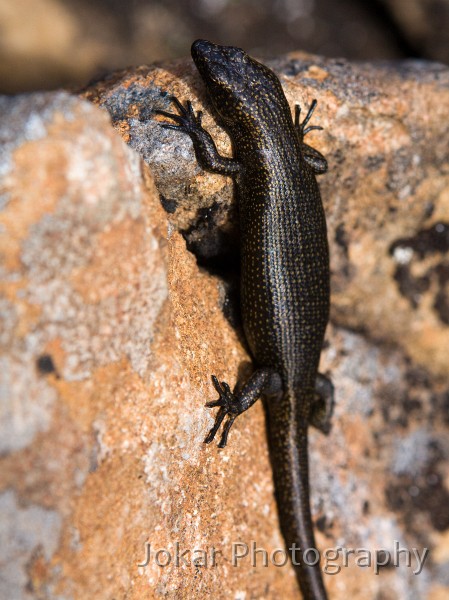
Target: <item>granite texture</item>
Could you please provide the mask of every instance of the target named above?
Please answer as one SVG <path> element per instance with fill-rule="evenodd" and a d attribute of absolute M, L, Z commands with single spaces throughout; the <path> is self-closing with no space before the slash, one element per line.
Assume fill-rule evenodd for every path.
<path fill-rule="evenodd" d="M 252 371 L 239 320 L 236 268 L 238 239 L 237 216 L 231 180 L 200 171 L 187 136 L 162 129 L 151 109 L 169 105 L 162 89 L 194 101 L 223 153 L 230 153 L 229 140 L 212 115 L 199 78 L 188 60 L 113 74 L 81 94 L 109 112 L 64 92 L 0 98 L 0 232 L 2 325 L 1 329 L 0 512 L 0 596 L 13 599 L 48 598 L 295 598 L 299 595 L 291 566 L 264 566 L 260 554 L 255 568 L 248 557 L 232 566 L 232 543 L 254 544 L 270 553 L 283 545 L 277 522 L 262 406 L 259 402 L 235 424 L 226 449 L 201 443 L 214 419 L 203 403 L 216 397 L 209 375 L 234 383 Z M 319 550 L 337 548 L 393 551 L 396 546 L 430 552 L 417 576 L 415 559 L 398 569 L 380 553 L 381 571 L 355 565 L 353 553 L 346 568 L 340 551 L 338 573 L 324 575 L 330 598 L 409 598 L 438 600 L 447 596 L 449 551 L 449 397 L 447 295 L 449 175 L 447 145 L 449 74 L 444 67 L 422 63 L 364 65 L 295 54 L 274 61 L 290 103 L 320 101 L 314 121 L 326 130 L 310 134 L 310 142 L 329 158 L 330 172 L 319 179 L 328 219 L 332 262 L 332 323 L 328 328 L 321 366 L 335 384 L 336 403 L 332 432 L 326 437 L 313 430 L 310 442 L 312 506 Z M 151 543 L 151 563 L 142 567 L 146 543 Z M 212 548 L 216 549 L 216 566 L 211 565 Z"/>

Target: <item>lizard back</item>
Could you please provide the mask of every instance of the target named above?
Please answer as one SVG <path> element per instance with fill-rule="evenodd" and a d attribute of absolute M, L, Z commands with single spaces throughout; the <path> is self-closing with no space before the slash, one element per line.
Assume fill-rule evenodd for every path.
<path fill-rule="evenodd" d="M 293 122 L 291 112 L 278 78 L 269 68 L 251 58 L 238 48 L 215 46 L 206 41 L 207 47 L 192 46 L 193 58 L 206 83 L 214 106 L 233 142 L 235 157 L 241 168 L 235 179 L 236 183 L 240 218 L 242 319 L 246 338 L 256 363 L 279 370 L 286 389 L 312 393 L 317 373 L 319 358 L 329 314 L 329 257 L 325 217 L 313 167 L 306 160 L 310 147 L 304 144 Z"/>
<path fill-rule="evenodd" d="M 269 445 L 281 528 L 288 550 L 301 549 L 302 560 L 306 549 L 316 550 L 309 501 L 307 442 L 308 425 L 312 422 L 326 432 L 326 423 L 317 417 L 317 395 L 323 400 L 323 394 L 316 387 L 319 358 L 329 313 L 329 260 L 325 218 L 315 174 L 326 170 L 327 164 L 321 154 L 304 143 L 303 138 L 312 127 L 305 128 L 316 104 L 315 100 L 301 124 L 297 107 L 294 122 L 279 80 L 269 68 L 251 58 L 239 48 L 220 46 L 198 39 L 192 46 L 192 57 L 207 87 L 216 112 L 230 134 L 234 151 L 234 158 L 220 156 L 210 135 L 201 125 L 201 112 L 195 114 L 189 100 L 185 107 L 172 96 L 180 114 L 157 111 L 176 123 L 164 123 L 165 127 L 190 134 L 198 160 L 206 169 L 235 178 L 240 213 L 242 318 L 246 337 L 256 366 L 255 371 L 239 392 L 232 392 L 229 385 L 211 376 L 220 399 L 205 404 L 210 408 L 219 408 L 214 425 L 204 441 L 210 444 L 227 415 L 219 447 L 226 446 L 229 431 L 238 415 L 245 411 L 260 397 L 265 397 L 268 410 Z M 311 565 L 293 560 L 304 600 L 327 600 L 318 562 Z"/>

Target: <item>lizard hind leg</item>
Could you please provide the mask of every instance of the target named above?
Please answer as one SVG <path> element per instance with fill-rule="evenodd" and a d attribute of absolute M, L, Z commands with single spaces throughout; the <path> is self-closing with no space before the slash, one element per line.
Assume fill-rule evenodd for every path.
<path fill-rule="evenodd" d="M 219 382 L 216 376 L 212 376 L 212 381 L 215 388 L 219 395 L 218 400 L 208 402 L 205 406 L 209 408 L 219 408 L 214 424 L 203 443 L 211 443 L 226 416 L 228 417 L 223 429 L 221 439 L 218 445 L 221 449 L 226 446 L 229 432 L 236 418 L 242 413 L 252 406 L 263 394 L 275 394 L 282 385 L 280 376 L 272 369 L 268 368 L 260 368 L 253 374 L 238 394 L 232 392 L 229 386 L 226 382 Z"/>
<path fill-rule="evenodd" d="M 315 384 L 315 399 L 310 419 L 310 423 L 324 434 L 328 434 L 331 428 L 331 422 L 334 406 L 334 387 L 330 379 L 321 373 L 318 373 Z"/>

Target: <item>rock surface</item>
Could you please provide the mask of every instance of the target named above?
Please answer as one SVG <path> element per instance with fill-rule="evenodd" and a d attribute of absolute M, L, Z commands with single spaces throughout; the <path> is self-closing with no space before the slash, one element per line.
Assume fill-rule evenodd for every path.
<path fill-rule="evenodd" d="M 447 349 L 449 345 L 449 109 L 449 69 L 437 64 L 413 61 L 381 64 L 356 64 L 295 53 L 272 63 L 281 79 L 291 106 L 298 102 L 304 107 L 317 97 L 318 107 L 312 123 L 324 126 L 324 132 L 312 132 L 307 139 L 328 158 L 329 172 L 319 180 L 328 221 L 329 236 L 332 246 L 332 314 L 334 321 L 343 326 L 365 331 L 371 337 L 401 345 L 414 359 L 436 373 L 447 374 Z M 114 125 L 128 143 L 139 152 L 150 167 L 172 224 L 185 234 L 190 248 L 207 264 L 234 257 L 238 230 L 231 179 L 203 172 L 196 163 L 190 139 L 184 134 L 161 128 L 158 117 L 151 117 L 154 107 L 173 111 L 169 98 L 161 92 L 177 95 L 182 100 L 191 99 L 196 109 L 204 111 L 204 123 L 223 154 L 231 153 L 229 139 L 216 122 L 202 84 L 192 63 L 178 62 L 172 64 L 118 73 L 86 90 L 85 96 L 109 111 Z"/>
<path fill-rule="evenodd" d="M 65 93 L 0 99 L 1 182 L 0 251 L 2 258 L 2 399 L 0 479 L 1 557 L 0 597 L 12 598 L 295 598 L 298 594 L 291 566 L 252 565 L 249 556 L 232 566 L 232 543 L 255 544 L 269 553 L 283 547 L 276 516 L 262 407 L 258 404 L 235 425 L 226 450 L 201 444 L 213 418 L 202 405 L 215 396 L 210 380 L 211 372 L 233 384 L 251 368 L 242 338 L 232 276 L 237 236 L 231 181 L 200 172 L 189 139 L 163 130 L 151 114 L 163 88 L 194 101 L 198 109 L 204 99 L 201 83 L 188 62 L 113 75 L 84 94 L 109 110 L 113 124 L 137 153 L 124 144 L 111 127 L 107 113 Z M 314 93 L 321 105 L 315 120 L 327 130 L 309 139 L 330 158 L 331 172 L 320 180 L 329 221 L 333 274 L 333 324 L 328 330 L 320 369 L 331 376 L 336 389 L 336 408 L 331 435 L 311 434 L 312 505 L 319 547 L 393 551 L 394 545 L 431 551 L 419 576 L 404 565 L 395 569 L 391 561 L 376 576 L 374 566 L 363 568 L 339 558 L 340 573 L 324 575 L 330 598 L 443 598 L 448 591 L 449 537 L 448 445 L 449 374 L 444 357 L 449 328 L 432 304 L 448 292 L 439 278 L 447 259 L 445 219 L 448 213 L 447 125 L 448 71 L 435 66 L 356 66 L 297 55 L 276 62 L 290 100 L 307 104 Z M 229 143 L 205 105 L 205 122 L 223 152 L 229 152 Z M 409 299 L 404 282 L 428 276 L 430 284 Z M 151 543 L 151 562 L 142 568 L 146 543 Z M 217 551 L 216 566 L 211 565 L 212 547 Z M 407 267 L 407 278 L 396 273 Z"/>

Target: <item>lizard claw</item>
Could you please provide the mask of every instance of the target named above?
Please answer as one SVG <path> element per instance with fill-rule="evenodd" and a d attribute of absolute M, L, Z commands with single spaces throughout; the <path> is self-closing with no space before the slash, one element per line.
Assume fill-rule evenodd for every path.
<path fill-rule="evenodd" d="M 220 407 L 219 411 L 218 411 L 214 425 L 205 439 L 203 443 L 208 443 L 212 442 L 226 415 L 228 415 L 228 419 L 224 427 L 221 439 L 218 445 L 221 448 L 225 447 L 226 445 L 229 432 L 237 416 L 242 412 L 239 401 L 226 382 L 219 382 L 217 378 L 213 374 L 212 381 L 214 386 L 219 395 L 218 400 L 206 403 L 206 407 L 211 408 Z"/>
<path fill-rule="evenodd" d="M 169 96 L 169 98 L 175 105 L 179 113 L 173 113 L 158 109 L 154 110 L 154 113 L 171 119 L 176 122 L 174 123 L 176 124 L 163 122 L 161 124 L 164 128 L 169 129 L 181 130 L 188 133 L 202 128 L 202 111 L 198 111 L 196 115 L 190 100 L 187 101 L 185 107 L 176 96 Z"/>
<path fill-rule="evenodd" d="M 295 119 L 294 124 L 299 136 L 301 141 L 302 141 L 306 134 L 313 130 L 320 130 L 324 129 L 320 126 L 310 126 L 306 128 L 307 123 L 309 122 L 317 105 L 317 101 L 315 98 L 312 102 L 310 107 L 306 116 L 301 123 L 301 120 L 300 122 L 301 108 L 299 104 L 295 104 Z"/>

